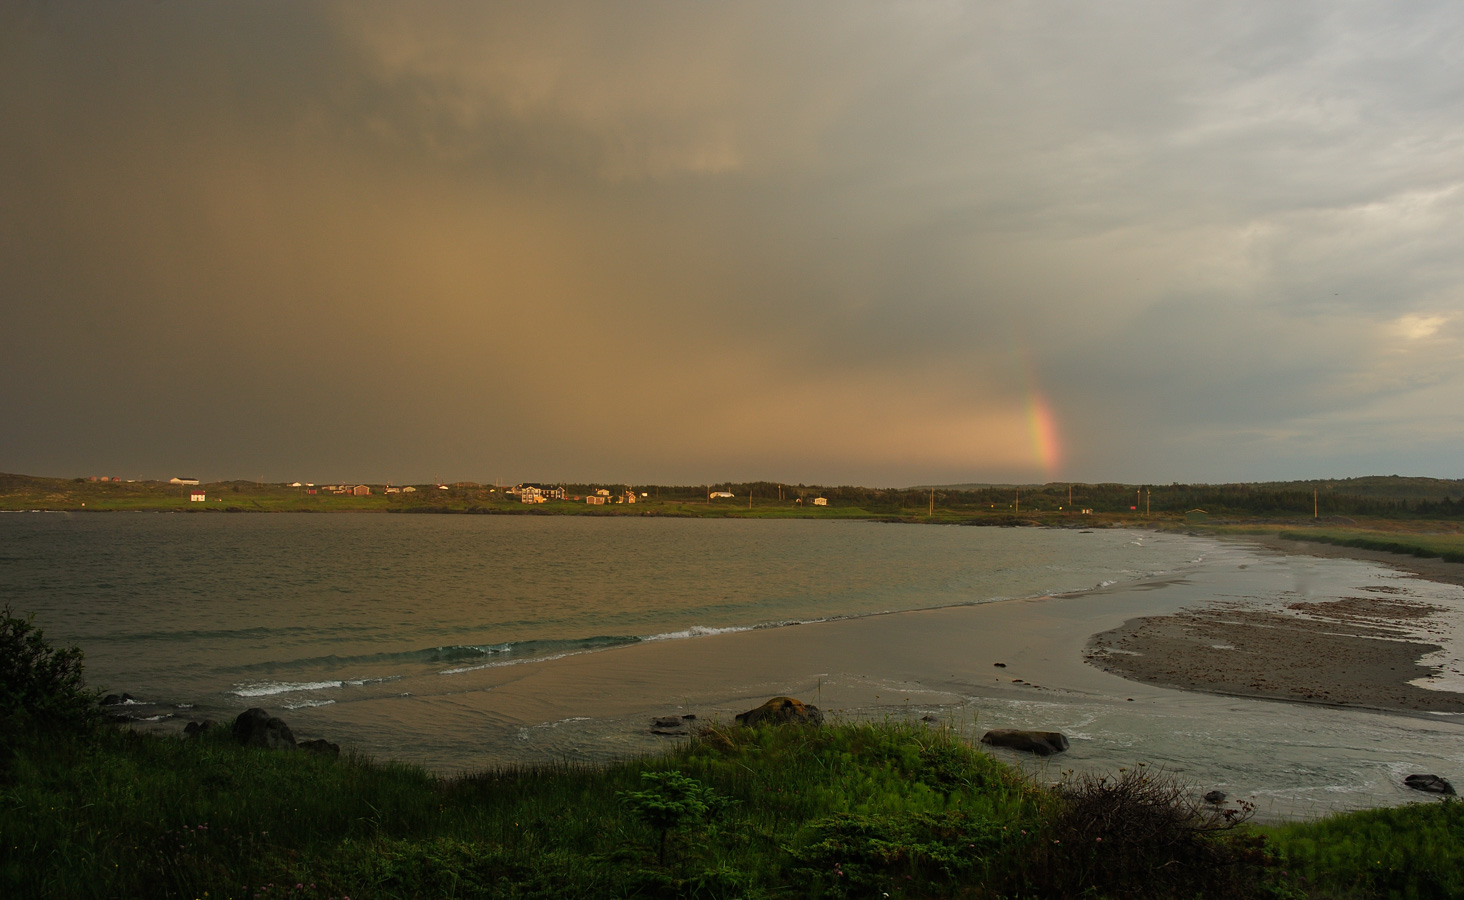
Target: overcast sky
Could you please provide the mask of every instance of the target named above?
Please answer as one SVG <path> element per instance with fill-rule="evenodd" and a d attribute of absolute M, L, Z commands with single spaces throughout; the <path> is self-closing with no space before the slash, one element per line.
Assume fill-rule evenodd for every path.
<path fill-rule="evenodd" d="M 370 481 L 551 480 L 677 483 L 753 479 L 890 486 L 977 481 L 1234 481 L 1402 473 L 1464 478 L 1464 3 L 1448 2 L 513 3 L 4 3 L 0 23 L 0 472 Z"/>

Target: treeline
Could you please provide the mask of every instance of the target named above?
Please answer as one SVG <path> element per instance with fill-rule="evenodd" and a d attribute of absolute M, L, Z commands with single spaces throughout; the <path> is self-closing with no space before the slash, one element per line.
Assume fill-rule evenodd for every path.
<path fill-rule="evenodd" d="M 726 482 L 710 485 L 635 485 L 635 490 L 663 500 L 704 503 L 712 491 L 732 492 L 735 500 L 745 502 L 750 494 L 758 506 L 773 501 L 807 504 L 821 496 L 832 507 L 856 507 L 878 514 L 905 515 L 934 508 L 950 512 L 1019 514 L 1090 510 L 1096 513 L 1144 512 L 1171 515 L 1201 511 L 1208 515 L 1297 515 L 1387 517 L 1449 518 L 1464 517 L 1464 480 L 1407 478 L 1387 477 L 1306 482 L 1209 485 L 1172 484 L 1162 485 L 1051 483 L 1045 485 L 883 489 L 848 485 L 830 486 L 765 482 Z"/>

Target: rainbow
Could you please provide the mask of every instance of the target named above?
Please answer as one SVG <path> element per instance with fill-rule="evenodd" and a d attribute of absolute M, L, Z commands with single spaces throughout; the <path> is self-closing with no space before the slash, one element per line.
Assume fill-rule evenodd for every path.
<path fill-rule="evenodd" d="M 1015 349 L 1018 367 L 1025 377 L 1027 391 L 1026 414 L 1027 427 L 1033 461 L 1042 469 L 1046 481 L 1054 481 L 1063 458 L 1060 435 L 1055 414 L 1051 405 L 1040 387 L 1036 370 L 1025 342 L 1018 342 Z"/>
<path fill-rule="evenodd" d="M 1052 481 L 1062 460 L 1061 444 L 1055 416 L 1049 403 L 1040 391 L 1033 389 L 1028 392 L 1027 418 L 1033 457 L 1036 462 L 1043 470 L 1048 481 Z"/>

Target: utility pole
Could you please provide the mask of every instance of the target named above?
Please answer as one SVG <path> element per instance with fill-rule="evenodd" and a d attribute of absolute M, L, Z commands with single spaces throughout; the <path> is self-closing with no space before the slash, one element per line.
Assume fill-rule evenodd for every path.
<path fill-rule="evenodd" d="M 1146 518 L 1149 517 L 1150 511 L 1151 490 L 1145 489 L 1145 514 Z"/>
<path fill-rule="evenodd" d="M 1020 515 L 1020 490 L 1016 488 L 1015 501 L 1015 514 Z"/>
<path fill-rule="evenodd" d="M 1318 490 L 1314 489 L 1314 520 L 1319 518 L 1319 514 L 1318 499 L 1317 491 Z"/>
<path fill-rule="evenodd" d="M 929 509 L 928 516 L 933 516 L 934 487 L 932 487 L 930 492 Z"/>

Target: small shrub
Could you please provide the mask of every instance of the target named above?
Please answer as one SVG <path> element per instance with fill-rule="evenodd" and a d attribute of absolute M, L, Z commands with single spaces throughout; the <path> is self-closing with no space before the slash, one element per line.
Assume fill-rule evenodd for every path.
<path fill-rule="evenodd" d="M 668 834 L 673 829 L 706 821 L 726 805 L 726 801 L 710 788 L 694 779 L 677 771 L 661 772 L 641 772 L 643 790 L 618 792 L 617 797 L 629 810 L 659 834 L 659 857 L 661 865 L 665 865 Z"/>
<path fill-rule="evenodd" d="M 918 880 L 920 884 L 952 884 L 986 868 L 988 859 L 1001 849 L 1005 835 L 1001 826 L 987 819 L 960 812 L 889 815 L 837 815 L 809 823 L 800 845 L 790 851 L 796 861 L 795 869 L 813 893 L 826 893 L 833 896 L 877 896 L 901 884 Z"/>
<path fill-rule="evenodd" d="M 3 725 L 0 741 L 15 740 L 16 733 L 22 729 L 80 731 L 95 722 L 99 712 L 96 692 L 87 690 L 83 678 L 82 651 L 77 648 L 54 649 L 46 640 L 42 631 L 34 626 L 32 617 L 16 618 L 7 604 L 0 612 L 0 721 Z"/>
<path fill-rule="evenodd" d="M 1257 892 L 1261 872 L 1275 861 L 1260 836 L 1234 831 L 1254 813 L 1250 803 L 1235 809 L 1221 809 L 1201 803 L 1192 787 L 1169 774 L 1150 772 L 1142 767 L 1122 770 L 1115 776 L 1084 775 L 1068 779 L 1059 789 L 1061 801 L 1045 849 L 1050 859 L 1046 869 L 1060 892 L 1094 889 L 1105 897 L 1244 897 Z"/>

